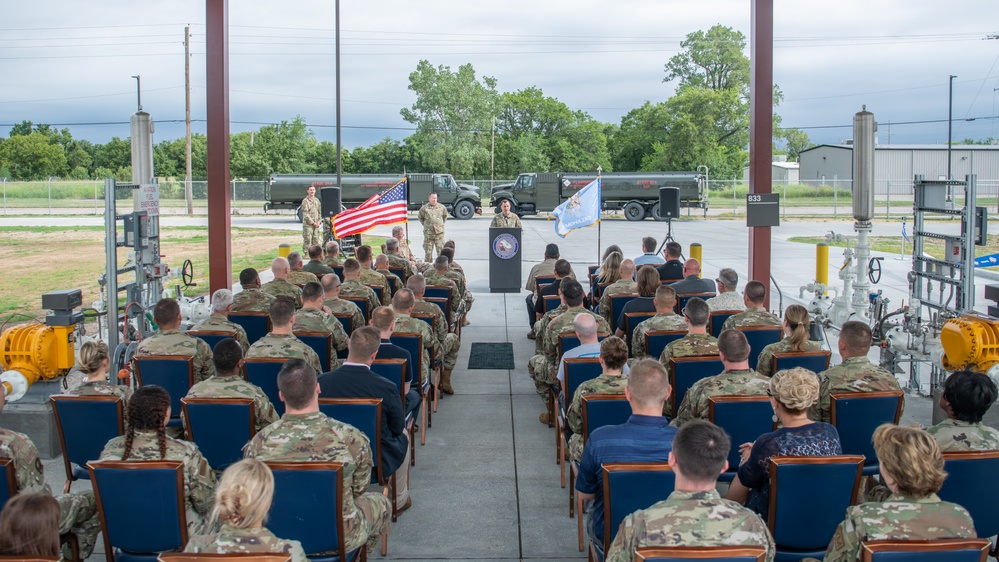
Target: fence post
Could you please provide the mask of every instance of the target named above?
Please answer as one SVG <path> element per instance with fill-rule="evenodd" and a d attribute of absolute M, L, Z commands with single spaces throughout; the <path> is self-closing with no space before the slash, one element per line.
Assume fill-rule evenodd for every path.
<path fill-rule="evenodd" d="M 48 214 L 51 215 L 52 213 L 51 192 L 51 175 L 48 179 Z"/>
<path fill-rule="evenodd" d="M 235 201 L 236 196 L 235 195 L 236 180 L 232 178 L 231 183 L 231 188 L 232 192 L 231 201 Z"/>
<path fill-rule="evenodd" d="M 783 192 L 782 215 L 782 219 L 786 219 L 786 195 L 788 184 L 787 180 L 784 181 Z"/>
<path fill-rule="evenodd" d="M 7 178 L 5 177 L 3 178 L 2 178 L 3 200 L 3 206 L 5 216 L 7 214 L 6 195 L 6 186 Z"/>
<path fill-rule="evenodd" d="M 891 189 L 891 180 L 887 180 L 886 204 L 886 220 L 890 220 L 890 207 L 891 199 L 890 201 Z"/>
<path fill-rule="evenodd" d="M 834 219 L 838 218 L 838 176 L 834 175 L 833 179 L 834 197 Z"/>
<path fill-rule="evenodd" d="M 734 178 L 732 179 L 733 193 L 733 216 L 737 216 L 736 201 L 737 197 L 736 196 L 736 179 Z"/>

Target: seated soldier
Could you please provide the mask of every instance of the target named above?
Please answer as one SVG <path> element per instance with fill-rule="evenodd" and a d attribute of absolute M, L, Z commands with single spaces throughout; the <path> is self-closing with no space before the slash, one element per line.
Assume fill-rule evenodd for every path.
<path fill-rule="evenodd" d="M 601 343 L 598 338 L 596 319 L 592 314 L 580 313 L 573 319 L 573 328 L 576 336 L 580 341 L 580 345 L 565 352 L 560 359 L 556 374 L 556 378 L 560 381 L 565 381 L 565 360 L 576 358 L 595 358 L 601 356 Z M 559 394 L 560 405 L 565 408 L 566 397 Z M 622 368 L 623 375 L 629 374 L 629 366 L 627 362 Z"/>
<path fill-rule="evenodd" d="M 611 310 L 611 296 L 616 294 L 627 293 L 638 293 L 637 284 L 634 280 L 635 267 L 633 262 L 629 259 L 621 261 L 620 270 L 620 277 L 618 280 L 604 288 L 601 293 L 597 309 L 600 315 L 612 326 L 616 325 L 617 319 L 612 317 Z"/>
<path fill-rule="evenodd" d="M 389 284 L 389 287 L 393 296 L 396 290 L 403 287 L 403 282 L 397 275 L 389 270 L 390 263 L 387 255 L 383 254 L 379 254 L 374 261 L 375 271 L 385 277 Z"/>
<path fill-rule="evenodd" d="M 867 357 L 872 343 L 872 333 L 868 324 L 858 321 L 847 321 L 841 328 L 838 341 L 838 351 L 843 360 L 841 364 L 830 368 L 819 374 L 820 392 L 818 404 L 810 411 L 809 416 L 813 420 L 832 423 L 831 406 L 831 394 L 850 392 L 871 392 L 901 390 L 898 382 L 894 375 L 877 365 L 871 363 Z"/>
<path fill-rule="evenodd" d="M 524 288 L 529 292 L 526 298 L 526 303 L 529 316 L 529 322 L 532 328 L 534 328 L 535 318 L 535 301 L 537 290 L 536 281 L 537 277 L 549 277 L 553 275 L 554 264 L 560 258 L 558 245 L 551 243 L 546 245 L 543 261 L 534 265 L 530 271 Z M 535 335 L 533 329 L 528 335 L 529 338 L 534 339 Z"/>
<path fill-rule="evenodd" d="M 337 318 L 324 310 L 324 292 L 321 284 L 309 282 L 304 286 L 302 292 L 303 306 L 295 315 L 295 322 L 293 326 L 293 333 L 310 332 L 331 335 L 333 339 L 333 350 L 329 359 L 330 368 L 334 369 L 340 365 L 341 361 L 335 352 L 347 349 L 348 336 Z"/>
<path fill-rule="evenodd" d="M 230 337 L 218 342 L 213 351 L 213 359 L 216 369 L 216 375 L 191 387 L 185 397 L 192 398 L 251 398 L 254 402 L 256 432 L 277 420 L 278 416 L 268 397 L 260 388 L 244 379 L 242 375 L 243 355 L 239 345 Z M 187 422 L 185 418 L 184 423 L 186 428 Z"/>
<path fill-rule="evenodd" d="M 709 419 L 709 397 L 719 395 L 765 395 L 769 389 L 770 379 L 762 376 L 748 366 L 750 347 L 744 334 L 736 330 L 724 330 L 718 338 L 719 355 L 724 368 L 721 374 L 701 379 L 691 386 L 685 394 L 672 422 L 673 426 L 678 427 L 694 418 Z"/>
<path fill-rule="evenodd" d="M 201 532 L 211 507 L 216 481 L 210 466 L 194 443 L 172 438 L 166 434 L 166 424 L 171 416 L 170 396 L 165 389 L 156 385 L 146 385 L 136 389 L 127 411 L 126 435 L 113 438 L 106 445 L 100 455 L 100 460 L 134 461 L 166 460 L 182 462 L 188 533 L 192 535 Z"/>
<path fill-rule="evenodd" d="M 982 423 L 985 414 L 995 402 L 997 397 L 997 388 L 995 382 L 986 375 L 969 370 L 955 371 L 945 380 L 940 398 L 940 407 L 947 415 L 947 419 L 931 427 L 927 431 L 937 442 L 942 451 L 999 450 L 999 431 Z"/>
<path fill-rule="evenodd" d="M 715 289 L 715 283 L 706 279 L 700 278 L 701 268 L 700 262 L 697 259 L 691 258 L 684 262 L 683 280 L 675 282 L 670 285 L 675 290 L 677 294 L 698 293 L 714 293 Z"/>
<path fill-rule="evenodd" d="M 323 277 L 321 284 L 324 291 L 323 307 L 327 308 L 334 316 L 340 314 L 345 314 L 350 316 L 349 331 L 365 326 L 364 317 L 360 309 L 354 302 L 345 300 L 340 298 L 341 282 L 339 278 L 335 275 L 328 275 Z"/>
<path fill-rule="evenodd" d="M 462 326 L 469 325 L 468 315 L 474 302 L 474 297 L 467 288 L 466 280 L 463 270 L 454 261 L 454 254 L 455 250 L 453 241 L 449 240 L 450 246 L 446 242 L 444 247 L 441 251 L 441 255 L 447 258 L 449 263 L 448 270 L 445 275 L 456 283 L 462 298 L 463 308 L 465 313 L 462 319 Z"/>
<path fill-rule="evenodd" d="M 300 286 L 310 282 L 319 282 L 315 274 L 309 272 L 303 271 L 304 262 L 300 253 L 296 252 L 291 252 L 288 256 L 290 271 L 287 278 L 289 283 Z"/>
<path fill-rule="evenodd" d="M 110 366 L 109 350 L 105 342 L 98 340 L 91 340 L 82 345 L 77 355 L 77 368 L 86 377 L 77 385 L 72 387 L 65 391 L 66 394 L 82 396 L 101 395 L 121 396 L 125 407 L 132 394 L 132 390 L 129 386 L 114 384 L 108 381 L 108 373 Z"/>
<path fill-rule="evenodd" d="M 429 315 L 433 316 L 432 331 L 441 348 L 443 355 L 443 368 L 453 370 L 457 360 L 457 356 L 460 346 L 458 335 L 449 331 L 449 324 L 441 308 L 435 304 L 424 300 L 426 281 L 422 274 L 414 274 L 407 282 L 407 288 L 413 292 L 415 302 L 411 314 Z M 442 385 L 441 391 L 447 394 L 453 394 L 453 389 L 449 383 L 446 388 Z"/>
<path fill-rule="evenodd" d="M 231 312 L 268 312 L 271 303 L 275 297 L 261 290 L 261 284 L 259 275 L 254 268 L 246 268 L 240 272 L 239 278 L 242 289 L 240 292 L 234 295 Z"/>
<path fill-rule="evenodd" d="M 51 489 L 46 481 L 43 466 L 37 448 L 26 435 L 4 428 L 0 428 L 0 458 L 9 459 L 11 463 L 8 469 L 13 471 L 14 492 L 18 494 L 36 492 L 51 496 Z M 88 558 L 93 551 L 97 536 L 101 529 L 94 493 L 89 490 L 83 492 L 63 494 L 55 497 L 59 505 L 59 534 L 72 533 L 78 540 L 81 558 Z M 6 388 L 0 384 L 0 413 L 6 403 Z M 69 548 L 65 546 L 62 559 L 71 560 Z"/>
<path fill-rule="evenodd" d="M 626 329 L 625 318 L 625 313 L 656 312 L 654 300 L 657 290 L 662 286 L 657 273 L 650 264 L 639 269 L 637 276 L 637 289 L 638 297 L 630 301 L 621 309 L 613 311 L 616 317 L 612 326 L 616 327 L 615 335 L 621 338 L 625 336 Z M 608 300 L 608 309 L 612 308 Z"/>
<path fill-rule="evenodd" d="M 406 282 L 414 273 L 413 267 L 408 259 L 399 254 L 400 243 L 398 239 L 391 237 L 386 239 L 384 253 L 389 261 L 389 267 L 400 268 L 404 270 L 403 279 Z"/>
<path fill-rule="evenodd" d="M 390 339 L 395 329 L 395 315 L 390 307 L 378 307 L 372 315 L 371 326 L 378 330 L 380 335 L 380 345 L 375 359 L 402 359 L 406 361 L 405 393 L 406 397 L 405 410 L 406 415 L 414 414 L 419 409 L 422 400 L 417 388 L 413 388 L 414 384 L 419 384 L 418 376 L 415 371 L 415 363 L 409 351 L 392 343 Z"/>
<path fill-rule="evenodd" d="M 454 254 L 456 250 L 456 244 L 453 238 L 445 241 L 443 248 L 450 248 L 451 252 L 443 252 L 442 251 L 443 255 L 447 255 L 450 261 L 450 268 L 456 271 L 464 277 L 465 273 L 461 265 L 456 262 L 454 258 Z"/>
<path fill-rule="evenodd" d="M 604 541 L 604 505 L 602 475 L 602 466 L 609 463 L 622 462 L 667 462 L 676 431 L 662 415 L 663 404 L 669 395 L 670 390 L 665 369 L 655 361 L 645 360 L 636 363 L 627 379 L 625 393 L 633 412 L 625 424 L 600 427 L 593 431 L 586 443 L 579 466 L 575 488 L 581 500 L 589 503 L 586 510 L 586 530 L 590 539 L 602 545 Z"/>
<path fill-rule="evenodd" d="M 462 311 L 461 307 L 463 297 L 460 288 L 453 278 L 448 275 L 449 271 L 449 261 L 446 256 L 440 255 L 433 263 L 433 270 L 426 277 L 426 284 L 429 286 L 442 286 L 450 288 L 450 300 L 451 318 L 448 320 L 453 322 Z"/>
<path fill-rule="evenodd" d="M 746 309 L 745 297 L 737 292 L 738 280 L 738 275 L 732 268 L 724 268 L 719 271 L 718 276 L 715 281 L 717 289 L 717 295 L 706 300 L 711 311 L 734 310 L 742 311 Z"/>
<path fill-rule="evenodd" d="M 757 363 L 757 371 L 764 376 L 772 376 L 775 368 L 774 353 L 817 351 L 822 349 L 821 343 L 810 340 L 810 331 L 811 319 L 806 308 L 800 305 L 794 304 L 787 307 L 784 314 L 783 329 L 784 336 L 782 340 L 765 346 L 758 356 Z"/>
<path fill-rule="evenodd" d="M 405 416 L 396 385 L 387 379 L 371 371 L 370 367 L 380 349 L 381 335 L 376 327 L 370 326 L 353 331 L 350 341 L 350 350 L 346 361 L 342 367 L 318 377 L 321 398 L 382 398 L 381 413 L 381 462 L 383 474 L 388 475 L 395 474 L 398 488 L 395 499 L 397 515 L 413 505 L 409 493 L 410 446 L 408 433 L 405 426 Z M 380 307 L 378 311 L 386 311 L 388 307 Z"/>
<path fill-rule="evenodd" d="M 302 271 L 310 273 L 317 276 L 334 273 L 333 269 L 329 266 L 323 263 L 323 251 L 320 245 L 314 245 L 309 248 L 309 262 L 302 267 Z"/>
<path fill-rule="evenodd" d="M 555 263 L 554 273 L 555 281 L 540 289 L 540 298 L 536 299 L 535 306 L 536 319 L 539 321 L 545 312 L 545 301 L 544 297 L 549 296 L 558 296 L 560 285 L 562 279 L 568 277 L 571 267 L 569 261 L 562 259 L 558 259 Z"/>
<path fill-rule="evenodd" d="M 417 260 L 411 250 L 405 237 L 405 230 L 403 226 L 397 226 L 392 227 L 391 236 L 397 240 L 398 248 L 398 252 L 401 257 L 407 260 L 414 266 L 417 264 Z"/>
<path fill-rule="evenodd" d="M 287 362 L 278 375 L 278 385 L 281 399 L 285 405 L 285 413 L 281 419 L 258 433 L 244 448 L 244 456 L 264 461 L 287 462 L 335 462 L 344 464 L 342 491 L 345 548 L 348 552 L 364 546 L 372 547 L 382 535 L 388 531 L 391 509 L 390 501 L 382 493 L 366 491 L 370 484 L 373 464 L 372 449 L 368 439 L 359 429 L 328 417 L 318 409 L 319 387 L 314 369 L 303 360 L 294 359 Z"/>
<path fill-rule="evenodd" d="M 271 270 L 274 278 L 261 286 L 261 291 L 276 297 L 288 297 L 292 299 L 296 308 L 301 308 L 301 290 L 297 285 L 293 284 L 289 281 L 289 276 L 291 272 L 289 261 L 282 257 L 277 257 L 272 261 Z"/>
<path fill-rule="evenodd" d="M 153 311 L 153 319 L 160 331 L 140 341 L 131 362 L 131 369 L 134 374 L 137 370 L 136 357 L 161 355 L 174 356 L 193 357 L 193 381 L 199 382 L 207 379 L 215 374 L 211 351 L 207 343 L 199 338 L 179 332 L 182 319 L 180 307 L 177 301 L 171 298 L 164 298 L 157 302 Z"/>
<path fill-rule="evenodd" d="M 779 326 L 783 323 L 778 317 L 767 311 L 763 307 L 767 294 L 767 288 L 764 283 L 754 280 L 747 283 L 744 290 L 744 303 L 746 307 L 744 312 L 730 316 L 723 324 L 723 330 L 734 329 L 738 327 L 755 326 Z"/>
<path fill-rule="evenodd" d="M 295 312 L 294 305 L 290 299 L 284 298 L 278 298 L 271 306 L 269 315 L 271 320 L 272 331 L 250 346 L 245 358 L 280 358 L 287 359 L 298 358 L 303 359 L 318 372 L 322 371 L 320 359 L 313 349 L 294 336 L 293 331 L 295 320 Z"/>
<path fill-rule="evenodd" d="M 718 476 L 728 469 L 727 459 L 731 442 L 725 431 L 705 420 L 693 420 L 676 431 L 668 461 L 675 476 L 674 490 L 668 498 L 624 518 L 606 555 L 605 562 L 633 562 L 638 548 L 659 547 L 760 546 L 766 549 L 766 562 L 773 562 L 776 552 L 775 544 L 766 524 L 755 513 L 733 501 L 722 499 L 716 489 Z"/>
<path fill-rule="evenodd" d="M 344 262 L 343 269 L 343 280 L 340 286 L 340 297 L 353 297 L 366 299 L 368 304 L 368 314 L 370 314 L 381 302 L 372 288 L 365 284 L 361 280 L 361 265 L 355 258 L 349 258 Z"/>
<path fill-rule="evenodd" d="M 380 302 L 382 306 L 388 306 L 391 301 L 391 291 L 388 280 L 372 268 L 373 254 L 371 247 L 366 245 L 362 245 L 355 250 L 355 257 L 359 264 L 359 281 L 364 284 L 370 286 L 382 286 L 382 292 Z"/>
<path fill-rule="evenodd" d="M 581 459 L 583 451 L 583 432 L 582 404 L 584 396 L 595 395 L 624 394 L 627 383 L 627 376 L 622 373 L 622 369 L 627 363 L 628 356 L 626 343 L 619 338 L 612 336 L 603 340 L 600 344 L 599 362 L 602 368 L 602 374 L 595 378 L 584 382 L 576 389 L 566 413 L 567 431 L 570 436 L 568 451 L 569 459 L 577 462 Z"/>
<path fill-rule="evenodd" d="M 415 304 L 415 298 L 412 291 L 408 289 L 402 289 L 393 297 L 391 310 L 394 314 L 395 327 L 393 333 L 412 333 L 421 335 L 424 348 L 421 363 L 420 381 L 421 385 L 428 380 L 431 367 L 431 352 L 433 357 L 440 358 L 442 354 L 442 348 L 434 336 L 430 327 L 426 322 L 410 316 Z M 445 363 L 440 383 L 443 392 L 445 385 L 450 389 L 450 378 L 454 363 L 453 358 L 450 363 Z"/>
<path fill-rule="evenodd" d="M 717 339 L 706 332 L 709 318 L 708 307 L 704 300 L 697 297 L 690 298 L 683 310 L 683 315 L 687 323 L 687 335 L 666 345 L 659 358 L 660 363 L 668 370 L 672 358 L 677 358 L 694 356 L 717 355 L 718 351 Z M 667 417 L 673 417 L 673 405 L 667 402 L 664 412 Z"/>
<path fill-rule="evenodd" d="M 229 333 L 240 345 L 244 353 L 248 350 L 249 344 L 245 329 L 241 326 L 228 320 L 229 313 L 232 312 L 234 297 L 231 291 L 227 289 L 220 289 L 213 293 L 211 301 L 212 313 L 209 317 L 193 327 L 192 331 L 215 331 Z"/>
<path fill-rule="evenodd" d="M 656 315 L 641 322 L 634 329 L 631 345 L 634 359 L 639 360 L 648 358 L 645 335 L 650 331 L 671 330 L 684 330 L 688 328 L 684 317 L 675 313 L 676 293 L 671 287 L 661 286 L 656 291 L 653 303 L 656 311 Z"/>
<path fill-rule="evenodd" d="M 323 259 L 323 263 L 329 267 L 337 267 L 342 265 L 342 261 L 340 258 L 340 248 L 339 243 L 334 240 L 331 240 L 326 243 L 325 250 L 325 256 Z"/>

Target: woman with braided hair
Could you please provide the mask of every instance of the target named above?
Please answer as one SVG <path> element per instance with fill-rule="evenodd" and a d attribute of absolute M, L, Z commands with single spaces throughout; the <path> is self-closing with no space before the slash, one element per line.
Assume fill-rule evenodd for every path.
<path fill-rule="evenodd" d="M 756 372 L 765 377 L 772 377 L 774 365 L 773 360 L 775 353 L 810 351 L 817 351 L 822 349 L 820 342 L 810 340 L 810 326 L 811 320 L 806 308 L 800 305 L 794 304 L 785 309 L 783 327 L 784 337 L 781 341 L 768 345 L 762 349 L 758 357 Z"/>
<path fill-rule="evenodd" d="M 165 389 L 156 385 L 149 385 L 137 388 L 127 406 L 127 427 L 125 435 L 113 438 L 105 447 L 100 456 L 100 460 L 130 460 L 145 461 L 160 460 L 181 461 L 183 466 L 188 534 L 193 535 L 202 529 L 204 519 L 211 507 L 215 484 L 215 477 L 208 463 L 194 443 L 171 438 L 166 433 L 166 425 L 171 416 L 170 397 Z"/>
<path fill-rule="evenodd" d="M 289 554 L 292 562 L 308 562 L 300 541 L 281 539 L 273 535 L 263 524 L 271 505 L 274 489 L 274 477 L 269 467 L 259 460 L 247 459 L 231 465 L 222 475 L 216 493 L 211 520 L 213 528 L 218 528 L 218 532 L 191 537 L 184 552 L 225 554 L 236 553 L 278 553 Z"/>

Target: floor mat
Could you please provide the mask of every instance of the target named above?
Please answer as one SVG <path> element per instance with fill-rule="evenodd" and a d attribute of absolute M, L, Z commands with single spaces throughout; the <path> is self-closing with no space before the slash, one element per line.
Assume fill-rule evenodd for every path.
<path fill-rule="evenodd" d="M 514 362 L 513 344 L 508 342 L 506 343 L 472 343 L 469 360 L 468 369 L 478 369 L 511 370 L 515 369 Z"/>

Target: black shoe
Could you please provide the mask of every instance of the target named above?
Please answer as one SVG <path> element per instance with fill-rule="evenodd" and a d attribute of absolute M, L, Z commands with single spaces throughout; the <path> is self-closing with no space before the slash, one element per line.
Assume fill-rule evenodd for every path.
<path fill-rule="evenodd" d="M 528 335 L 527 334 L 528 339 L 535 340 L 536 338 L 536 336 L 533 330 L 531 330 Z"/>

